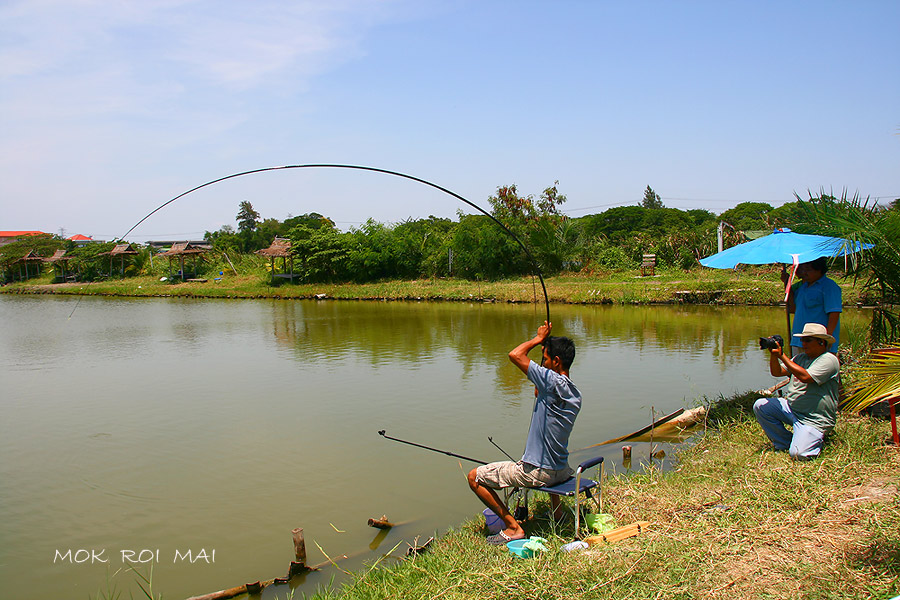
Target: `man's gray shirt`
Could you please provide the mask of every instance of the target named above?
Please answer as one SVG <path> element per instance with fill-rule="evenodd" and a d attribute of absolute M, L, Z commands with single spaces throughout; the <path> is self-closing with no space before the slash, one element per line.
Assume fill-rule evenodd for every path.
<path fill-rule="evenodd" d="M 536 386 L 538 393 L 535 402 L 525 450 L 521 461 L 542 468 L 556 470 L 568 468 L 568 440 L 577 415 L 581 407 L 581 394 L 569 378 L 530 361 L 527 373 L 528 379 Z"/>

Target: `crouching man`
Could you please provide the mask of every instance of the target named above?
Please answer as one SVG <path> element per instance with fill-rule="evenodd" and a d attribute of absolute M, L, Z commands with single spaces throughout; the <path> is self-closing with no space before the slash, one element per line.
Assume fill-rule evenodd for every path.
<path fill-rule="evenodd" d="M 573 472 L 568 463 L 568 440 L 581 404 L 581 394 L 569 378 L 569 370 L 575 355 L 575 345 L 569 338 L 549 336 L 551 324 L 545 321 L 539 328 L 534 338 L 519 345 L 509 353 L 509 358 L 535 386 L 536 397 L 523 458 L 517 462 L 508 461 L 491 463 L 470 471 L 468 475 L 469 485 L 478 498 L 503 521 L 506 528 L 486 539 L 490 543 L 500 545 L 512 540 L 526 537 L 524 530 L 499 497 L 496 490 L 512 487 L 532 488 L 553 485 L 569 478 Z M 528 352 L 539 345 L 543 345 L 541 366 L 528 358 Z M 555 494 L 550 500 L 556 517 L 562 516 L 558 498 Z"/>
<path fill-rule="evenodd" d="M 757 419 L 766 435 L 772 442 L 776 450 L 788 450 L 791 457 L 800 460 L 813 459 L 820 454 L 825 437 L 835 426 L 839 394 L 838 385 L 839 362 L 836 356 L 828 351 L 836 339 L 827 332 L 826 326 L 816 323 L 807 323 L 800 334 L 793 334 L 792 345 L 801 345 L 803 351 L 792 359 L 785 355 L 781 346 L 770 349 L 770 373 L 776 377 L 791 376 L 783 398 L 761 398 L 755 402 L 753 409 Z M 784 425 L 791 425 L 793 432 L 788 431 Z"/>

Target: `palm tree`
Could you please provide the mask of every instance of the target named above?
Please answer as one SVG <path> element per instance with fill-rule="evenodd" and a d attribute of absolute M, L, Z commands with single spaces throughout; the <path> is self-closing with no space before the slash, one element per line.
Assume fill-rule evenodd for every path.
<path fill-rule="evenodd" d="M 861 376 L 860 384 L 841 404 L 841 410 L 858 412 L 879 401 L 900 395 L 900 347 L 877 349 L 870 353 L 859 367 L 859 372 Z"/>
<path fill-rule="evenodd" d="M 850 198 L 845 191 L 839 199 L 820 193 L 819 197 L 810 196 L 808 202 L 800 202 L 806 213 L 807 223 L 797 227 L 798 230 L 847 239 L 852 248 L 860 244 L 874 244 L 872 248 L 852 255 L 848 274 L 865 280 L 864 288 L 877 300 L 870 329 L 870 342 L 875 349 L 862 361 L 858 369 L 860 377 L 856 388 L 841 405 L 841 410 L 860 411 L 882 400 L 900 395 L 900 317 L 896 305 L 900 295 L 900 202 L 896 201 L 886 208 L 867 198 L 863 199 L 856 193 Z"/>
<path fill-rule="evenodd" d="M 864 287 L 878 303 L 874 312 L 870 335 L 872 345 L 900 342 L 900 314 L 895 306 L 900 296 L 900 208 L 896 202 L 889 208 L 883 208 L 869 198 L 862 199 L 857 193 L 850 198 L 845 191 L 839 200 L 821 193 L 819 197 L 810 196 L 809 201 L 801 203 L 807 217 L 807 223 L 795 227 L 799 231 L 821 234 L 846 239 L 852 248 L 861 243 L 874 244 L 873 248 L 851 255 L 848 274 L 864 279 Z"/>

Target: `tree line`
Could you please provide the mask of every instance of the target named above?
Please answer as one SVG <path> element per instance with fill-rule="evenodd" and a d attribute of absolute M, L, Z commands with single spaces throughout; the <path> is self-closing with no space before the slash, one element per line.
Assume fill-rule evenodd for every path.
<path fill-rule="evenodd" d="M 240 202 L 236 229 L 228 225 L 204 236 L 217 250 L 246 254 L 267 247 L 276 236 L 291 239 L 295 270 L 305 282 L 368 281 L 452 276 L 478 280 L 492 280 L 528 274 L 537 266 L 544 275 L 638 268 L 643 254 L 656 254 L 659 268 L 693 269 L 700 258 L 717 252 L 717 227 L 721 220 L 731 225 L 726 230 L 726 247 L 747 240 L 743 232 L 792 225 L 803 215 L 800 199 L 777 208 L 765 203 L 745 202 L 718 215 L 706 210 L 683 210 L 665 207 L 660 196 L 648 185 L 640 205 L 611 208 L 601 213 L 575 218 L 567 217 L 559 210 L 567 200 L 555 183 L 536 196 L 521 194 L 515 185 L 501 186 L 488 199 L 490 214 L 516 237 L 511 236 L 486 215 L 457 213 L 456 219 L 430 217 L 387 224 L 372 219 L 343 233 L 329 217 L 313 212 L 284 219 L 262 218 L 249 201 Z M 528 249 L 524 252 L 517 239 Z"/>
<path fill-rule="evenodd" d="M 214 250 L 234 256 L 249 255 L 270 245 L 275 237 L 291 239 L 295 272 L 306 282 L 360 282 L 428 277 L 457 277 L 475 280 L 493 280 L 533 273 L 536 265 L 544 275 L 638 269 L 643 254 L 656 254 L 658 269 L 696 269 L 699 259 L 717 252 L 717 227 L 725 221 L 725 248 L 747 240 L 747 231 L 770 231 L 776 227 L 801 227 L 811 220 L 809 208 L 830 206 L 840 202 L 827 194 L 796 200 L 775 208 L 768 203 L 744 202 L 718 215 L 706 210 L 683 210 L 665 207 L 659 194 L 647 185 L 642 202 L 576 218 L 565 216 L 560 210 L 567 200 L 555 182 L 536 196 L 522 194 L 514 184 L 500 187 L 488 199 L 491 217 L 458 211 L 455 219 L 430 217 L 385 224 L 372 219 L 347 231 L 340 231 L 330 218 L 314 211 L 280 220 L 262 217 L 248 200 L 241 202 L 235 220 L 238 227 L 226 226 L 204 235 Z M 58 236 L 45 236 L 0 246 L 0 262 L 7 280 L 19 277 L 23 269 L 16 261 L 33 249 L 39 256 L 50 256 L 57 248 L 64 248 L 83 281 L 104 274 L 105 265 L 98 255 L 111 249 L 114 243 L 93 244 L 80 248 Z M 145 248 L 127 263 L 126 275 L 142 273 L 150 258 L 150 250 Z M 499 221 L 515 238 L 492 220 Z"/>

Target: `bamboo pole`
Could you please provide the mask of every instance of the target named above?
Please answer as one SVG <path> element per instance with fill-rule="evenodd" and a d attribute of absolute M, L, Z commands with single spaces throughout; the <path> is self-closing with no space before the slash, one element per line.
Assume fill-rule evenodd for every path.
<path fill-rule="evenodd" d="M 228 256 L 226 252 L 223 252 L 223 255 L 228 262 L 232 269 L 235 275 L 238 275 L 238 273 L 229 257 Z"/>

